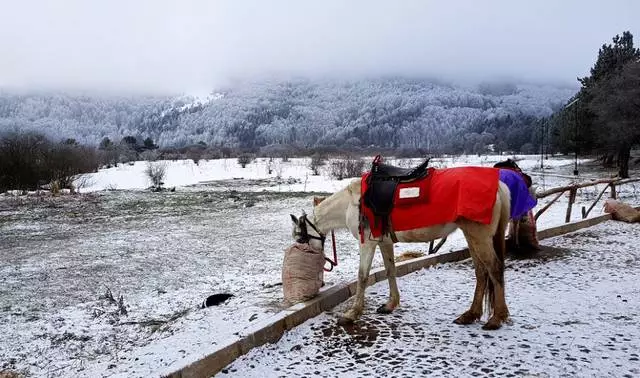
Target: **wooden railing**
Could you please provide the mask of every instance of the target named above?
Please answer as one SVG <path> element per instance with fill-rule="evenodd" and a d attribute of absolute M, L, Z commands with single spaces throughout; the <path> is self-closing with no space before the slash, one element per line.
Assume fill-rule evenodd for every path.
<path fill-rule="evenodd" d="M 536 220 L 553 204 L 565 193 L 569 191 L 569 199 L 565 219 L 565 223 L 571 222 L 571 214 L 573 205 L 575 202 L 578 189 L 595 186 L 602 184 L 606 184 L 604 188 L 588 208 L 588 210 L 584 205 L 582 208 L 582 217 L 584 220 L 609 188 L 610 190 L 610 197 L 616 200 L 617 196 L 616 188 L 622 185 L 640 181 L 640 178 L 632 178 L 628 179 L 602 179 L 594 181 L 582 183 L 576 183 L 571 185 L 549 189 L 535 194 L 538 199 L 549 197 L 555 194 L 556 196 L 542 208 L 536 212 L 535 217 Z"/>

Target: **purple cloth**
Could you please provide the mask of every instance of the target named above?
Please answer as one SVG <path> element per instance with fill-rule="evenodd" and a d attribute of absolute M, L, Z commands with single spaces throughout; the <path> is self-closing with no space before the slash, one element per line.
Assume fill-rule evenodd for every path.
<path fill-rule="evenodd" d="M 511 196 L 511 219 L 518 219 L 524 215 L 530 210 L 536 206 L 537 200 L 531 195 L 521 174 L 512 170 L 506 169 L 500 169 L 500 174 L 499 178 L 509 189 Z"/>

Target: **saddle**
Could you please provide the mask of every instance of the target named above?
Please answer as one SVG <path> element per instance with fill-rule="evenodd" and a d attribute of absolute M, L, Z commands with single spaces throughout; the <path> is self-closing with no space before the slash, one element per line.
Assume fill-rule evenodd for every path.
<path fill-rule="evenodd" d="M 389 217 L 394 205 L 395 194 L 399 183 L 409 182 L 421 179 L 428 175 L 428 168 L 429 158 L 416 167 L 410 168 L 403 168 L 382 163 L 381 155 L 377 155 L 374 159 L 372 165 L 367 181 L 367 189 L 363 196 L 363 204 L 373 211 L 376 221 L 382 221 L 382 230 L 383 234 L 389 233 Z"/>

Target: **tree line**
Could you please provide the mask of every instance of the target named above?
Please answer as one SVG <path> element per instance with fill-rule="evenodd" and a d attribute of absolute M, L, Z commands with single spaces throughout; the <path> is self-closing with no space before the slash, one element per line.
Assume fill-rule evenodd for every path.
<path fill-rule="evenodd" d="M 548 121 L 551 132 L 551 140 L 555 148 L 567 152 L 577 152 L 581 154 L 598 154 L 606 165 L 617 165 L 618 175 L 623 178 L 629 177 L 629 162 L 632 148 L 640 143 L 640 49 L 634 47 L 633 36 L 628 30 L 619 35 L 614 36 L 611 43 L 602 45 L 598 52 L 596 61 L 588 76 L 578 79 L 581 86 L 579 91 L 569 99 L 564 107 L 553 114 Z"/>
<path fill-rule="evenodd" d="M 98 171 L 99 161 L 95 147 L 84 146 L 79 144 L 75 139 L 67 139 L 56 143 L 41 134 L 29 132 L 25 133 L 8 133 L 0 138 L 0 193 L 9 190 L 36 190 L 46 186 L 55 192 L 65 188 L 75 191 L 74 181 L 80 174 Z"/>

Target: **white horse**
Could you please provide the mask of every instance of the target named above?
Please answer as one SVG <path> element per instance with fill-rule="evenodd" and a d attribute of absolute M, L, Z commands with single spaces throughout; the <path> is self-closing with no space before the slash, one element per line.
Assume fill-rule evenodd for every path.
<path fill-rule="evenodd" d="M 452 223 L 438 225 L 395 233 L 399 242 L 428 242 L 448 235 L 459 228 L 463 231 L 475 267 L 476 287 L 470 309 L 453 321 L 458 324 L 470 324 L 479 320 L 483 313 L 483 297 L 487 301 L 490 318 L 482 328 L 489 330 L 498 329 L 508 319 L 509 313 L 505 300 L 504 283 L 505 229 L 508 223 L 510 214 L 510 191 L 504 183 L 499 182 L 490 224 L 483 224 L 461 218 Z M 380 313 L 390 313 L 399 305 L 400 297 L 396 281 L 396 270 L 394 256 L 394 244 L 389 236 L 384 236 L 379 239 L 366 238 L 361 242 L 359 230 L 360 214 L 361 181 L 358 179 L 353 181 L 344 189 L 326 198 L 314 201 L 314 208 L 312 220 L 304 213 L 300 218 L 290 215 L 294 225 L 293 235 L 295 240 L 308 241 L 313 249 L 324 250 L 325 235 L 331 230 L 347 228 L 359 242 L 360 258 L 356 296 L 351 308 L 338 319 L 340 324 L 352 323 L 362 314 L 364 307 L 364 294 L 376 246 L 380 248 L 383 258 L 390 290 L 390 299 L 376 310 Z M 365 228 L 365 235 L 369 235 L 369 230 Z"/>

